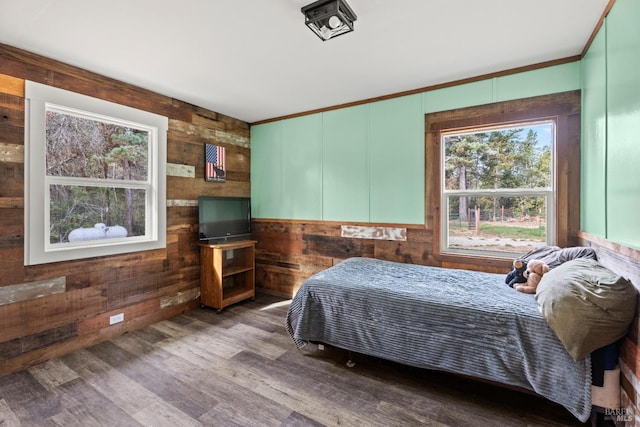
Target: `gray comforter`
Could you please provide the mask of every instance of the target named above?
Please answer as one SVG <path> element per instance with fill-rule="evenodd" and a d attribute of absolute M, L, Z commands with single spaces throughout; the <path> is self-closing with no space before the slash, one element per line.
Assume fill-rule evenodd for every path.
<path fill-rule="evenodd" d="M 504 284 L 504 275 L 398 263 L 367 258 L 352 258 L 310 277 L 297 292 L 290 306 L 286 322 L 287 331 L 300 348 L 311 340 L 417 367 L 447 371 L 481 378 L 531 390 L 562 405 L 584 423 L 589 417 L 591 409 L 591 357 L 575 362 L 539 313 L 534 296 L 517 292 Z"/>

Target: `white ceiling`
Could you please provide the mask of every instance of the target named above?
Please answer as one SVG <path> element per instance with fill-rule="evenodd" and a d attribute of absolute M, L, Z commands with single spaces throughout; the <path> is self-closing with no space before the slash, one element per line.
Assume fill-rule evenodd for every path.
<path fill-rule="evenodd" d="M 68 63 L 249 122 L 267 119 L 420 88 L 580 54 L 610 0 L 347 0 L 358 17 L 354 32 L 323 42 L 306 27 L 300 8 L 314 0 L 111 0 L 107 1 L 67 0 L 0 0 L 0 42 Z"/>

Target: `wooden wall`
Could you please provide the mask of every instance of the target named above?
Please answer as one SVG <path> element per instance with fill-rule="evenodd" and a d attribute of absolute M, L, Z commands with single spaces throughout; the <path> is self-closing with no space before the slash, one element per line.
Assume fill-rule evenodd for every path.
<path fill-rule="evenodd" d="M 272 294 L 289 298 L 293 296 L 304 280 L 311 275 L 344 259 L 356 256 L 371 257 L 399 262 L 454 268 L 464 268 L 499 273 L 508 271 L 511 263 L 509 260 L 482 260 L 472 257 L 456 257 L 455 261 L 446 260 L 433 252 L 433 232 L 422 225 L 393 224 L 349 223 L 313 221 L 254 219 L 254 237 L 258 242 L 256 248 L 256 284 L 264 291 Z M 395 228 L 405 230 L 405 240 L 388 240 L 384 238 L 348 235 L 344 236 L 342 230 L 343 225 L 368 229 Z"/>
<path fill-rule="evenodd" d="M 621 414 L 626 426 L 640 426 L 640 317 L 637 309 L 635 318 L 627 335 L 621 342 L 619 363 L 621 371 L 622 395 L 622 406 L 624 410 Z M 640 291 L 640 251 L 623 246 L 598 237 L 582 232 L 579 235 L 581 245 L 593 247 L 597 253 L 599 261 L 613 271 L 631 280 L 635 287 Z M 638 299 L 638 309 L 640 309 L 640 293 Z M 631 422 L 628 417 L 634 418 Z"/>
<path fill-rule="evenodd" d="M 5 45 L 0 45 L 0 375 L 4 375 L 57 356 L 176 315 L 199 306 L 199 253 L 197 243 L 197 196 L 204 195 L 250 196 L 250 166 L 249 127 L 247 123 L 161 95 Z M 24 83 L 25 79 L 65 89 L 163 115 L 169 118 L 167 145 L 167 249 L 67 262 L 24 267 Z M 227 183 L 204 182 L 204 147 L 206 143 L 225 146 L 227 155 Z M 109 316 L 124 312 L 125 322 L 109 326 Z"/>

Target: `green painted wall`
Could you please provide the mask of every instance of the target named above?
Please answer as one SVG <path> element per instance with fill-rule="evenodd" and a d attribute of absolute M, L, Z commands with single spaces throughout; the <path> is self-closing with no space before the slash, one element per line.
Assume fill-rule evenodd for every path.
<path fill-rule="evenodd" d="M 282 171 L 281 214 L 290 219 L 313 219 L 322 214 L 322 162 L 309 162 L 308 159 L 319 159 L 322 155 L 322 118 L 317 115 L 299 117 L 288 121 L 282 125 Z"/>
<path fill-rule="evenodd" d="M 369 106 L 370 123 L 368 141 L 369 145 L 370 185 L 370 221 L 386 223 L 424 223 L 424 131 L 421 95 L 414 95 L 375 103 Z"/>
<path fill-rule="evenodd" d="M 581 229 L 599 236 L 606 236 L 606 182 L 604 178 L 606 174 L 606 47 L 605 32 L 601 31 L 594 39 L 589 50 L 582 60 L 583 74 L 582 97 L 581 166 Z"/>
<path fill-rule="evenodd" d="M 581 67 L 579 62 L 575 62 L 387 100 L 290 119 L 253 126 L 251 130 L 251 183 L 253 216 L 257 218 L 286 219 L 305 219 L 386 223 L 423 224 L 425 215 L 424 186 L 425 160 L 424 147 L 424 117 L 425 113 L 580 89 L 581 85 Z"/>
<path fill-rule="evenodd" d="M 283 158 L 283 151 L 282 132 L 283 122 L 276 122 L 266 125 L 251 127 L 251 140 L 256 141 L 251 148 L 251 195 L 252 213 L 254 217 L 273 218 L 287 218 L 283 210 L 283 166 L 285 162 Z"/>
<path fill-rule="evenodd" d="M 323 191 L 321 195 L 324 203 L 322 215 L 316 219 L 356 221 L 369 216 L 369 181 L 367 139 L 368 109 L 365 105 L 333 111 L 319 115 L 323 120 L 323 155 L 321 159 L 312 159 L 310 162 L 322 160 L 323 178 Z"/>
<path fill-rule="evenodd" d="M 597 36 L 596 42 L 590 48 L 583 62 L 583 138 L 585 142 L 582 169 L 582 219 L 581 227 L 584 231 L 633 248 L 640 249 L 640 222 L 637 217 L 640 210 L 640 98 L 640 26 L 640 3 L 636 0 L 617 0 Z"/>

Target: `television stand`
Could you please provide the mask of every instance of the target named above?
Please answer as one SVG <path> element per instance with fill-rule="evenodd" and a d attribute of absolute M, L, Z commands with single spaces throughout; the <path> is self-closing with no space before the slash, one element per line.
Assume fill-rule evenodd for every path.
<path fill-rule="evenodd" d="M 256 240 L 242 240 L 224 243 L 200 243 L 201 281 L 201 307 L 215 307 L 219 313 L 226 307 L 232 304 L 255 297 L 255 248 Z"/>

